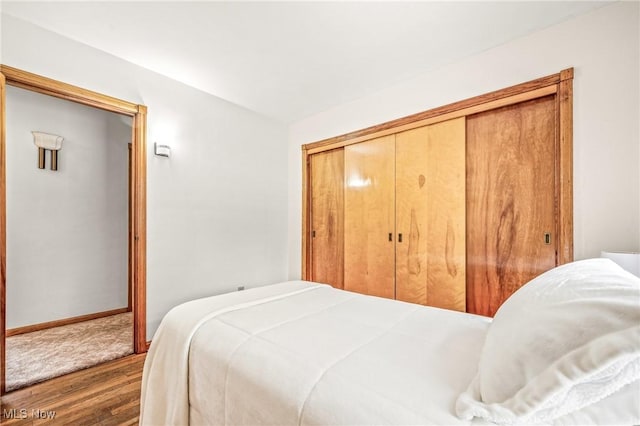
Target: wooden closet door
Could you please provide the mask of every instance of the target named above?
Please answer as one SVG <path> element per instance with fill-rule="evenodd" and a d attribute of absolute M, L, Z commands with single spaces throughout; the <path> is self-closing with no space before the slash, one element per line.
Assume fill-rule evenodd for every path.
<path fill-rule="evenodd" d="M 361 293 L 390 298 L 395 298 L 395 259 L 393 238 L 395 234 L 395 136 L 391 135 L 345 147 L 345 216 L 344 289 Z"/>
<path fill-rule="evenodd" d="M 556 144 L 557 129 L 555 96 L 550 96 L 467 117 L 467 304 L 469 312 L 492 316 L 505 299 L 521 286 L 536 276 L 556 265 L 556 208 L 555 204 Z"/>
<path fill-rule="evenodd" d="M 465 118 L 452 120 L 396 134 L 396 212 L 398 238 L 396 244 L 396 298 L 403 301 L 464 311 L 465 305 Z"/>
<path fill-rule="evenodd" d="M 310 156 L 311 206 L 311 281 L 326 283 L 336 288 L 343 289 L 343 272 L 344 224 L 344 149 L 339 149 L 315 154 Z"/>
<path fill-rule="evenodd" d="M 396 134 L 396 223 L 398 235 L 396 246 L 396 298 L 403 301 L 427 305 L 427 283 L 428 269 L 427 260 L 429 205 L 428 201 L 429 151 L 429 127 L 423 127 Z"/>

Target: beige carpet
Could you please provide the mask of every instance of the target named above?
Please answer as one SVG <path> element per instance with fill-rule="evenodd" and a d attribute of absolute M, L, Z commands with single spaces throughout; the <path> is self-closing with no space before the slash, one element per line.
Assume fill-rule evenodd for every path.
<path fill-rule="evenodd" d="M 71 372 L 90 367 L 103 362 L 119 358 L 133 353 L 133 332 L 132 313 L 126 313 L 108 317 L 10 337 L 6 339 L 6 391 L 14 390 Z"/>

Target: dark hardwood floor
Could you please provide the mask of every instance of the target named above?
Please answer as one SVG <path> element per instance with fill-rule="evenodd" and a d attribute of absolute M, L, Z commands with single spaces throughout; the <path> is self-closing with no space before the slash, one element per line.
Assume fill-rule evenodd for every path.
<path fill-rule="evenodd" d="M 37 425 L 41 424 L 72 425 L 134 425 L 138 423 L 140 391 L 143 365 L 146 353 L 127 357 L 63 376 L 6 394 L 1 399 L 0 425 Z"/>

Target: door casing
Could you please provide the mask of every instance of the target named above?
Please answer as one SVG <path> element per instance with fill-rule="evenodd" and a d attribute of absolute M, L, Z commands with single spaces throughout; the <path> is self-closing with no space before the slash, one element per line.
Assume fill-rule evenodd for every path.
<path fill-rule="evenodd" d="M 146 332 L 146 118 L 147 110 L 146 106 L 133 103 L 115 98 L 5 65 L 0 65 L 0 395 L 5 394 L 6 289 L 6 147 L 5 143 L 6 127 L 5 119 L 6 115 L 5 88 L 9 85 L 82 104 L 131 117 L 133 122 L 132 133 L 132 156 L 130 174 L 130 247 L 129 264 L 132 308 L 134 320 L 134 353 L 142 353 L 147 351 Z"/>

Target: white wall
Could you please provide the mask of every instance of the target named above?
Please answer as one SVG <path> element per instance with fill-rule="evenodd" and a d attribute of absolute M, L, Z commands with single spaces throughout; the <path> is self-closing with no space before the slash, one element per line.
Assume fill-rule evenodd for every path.
<path fill-rule="evenodd" d="M 287 135 L 285 126 L 252 112 L 89 47 L 9 16 L 2 15 L 2 63 L 130 101 L 148 105 L 147 296 L 147 339 L 151 338 L 163 315 L 176 304 L 199 297 L 235 290 L 240 284 L 249 287 L 286 280 L 287 258 Z M 173 156 L 169 159 L 153 156 L 153 142 L 171 144 Z"/>
<path fill-rule="evenodd" d="M 618 2 L 428 73 L 370 96 L 345 104 L 292 124 L 289 131 L 289 278 L 300 277 L 301 207 L 301 145 L 345 133 L 558 72 L 569 67 L 575 67 L 574 95 L 574 247 L 576 259 L 599 256 L 600 250 L 640 250 L 640 123 L 640 23 L 639 2 Z"/>
<path fill-rule="evenodd" d="M 128 144 L 131 139 L 131 118 L 124 122 L 115 114 L 59 99 L 8 86 L 6 99 L 7 254 L 7 327 L 12 328 L 126 307 L 128 302 L 127 262 L 128 216 Z M 46 169 L 37 168 L 38 151 L 31 132 L 35 130 L 64 136 L 63 148 L 59 152 L 57 172 L 50 170 L 50 153 L 46 154 Z"/>

